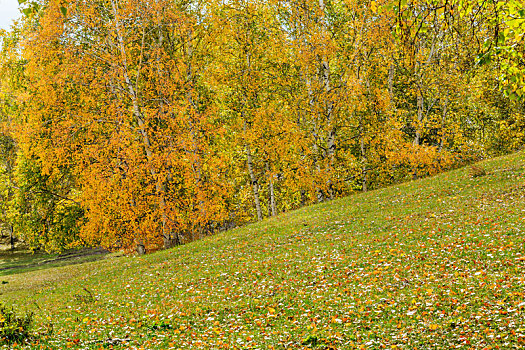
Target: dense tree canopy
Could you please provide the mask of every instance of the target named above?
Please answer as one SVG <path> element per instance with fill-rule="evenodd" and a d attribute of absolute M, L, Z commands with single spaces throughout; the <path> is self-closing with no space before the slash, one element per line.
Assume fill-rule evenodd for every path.
<path fill-rule="evenodd" d="M 428 175 L 485 157 L 505 153 L 521 147 L 525 141 L 524 9 L 517 0 L 490 2 L 471 0 L 269 0 L 265 1 L 121 0 L 80 1 L 46 0 L 22 3 L 25 18 L 8 32 L 0 33 L 0 223 L 35 247 L 56 250 L 83 244 L 131 248 L 141 243 L 151 250 L 197 239 L 204 235 L 301 206 Z"/>

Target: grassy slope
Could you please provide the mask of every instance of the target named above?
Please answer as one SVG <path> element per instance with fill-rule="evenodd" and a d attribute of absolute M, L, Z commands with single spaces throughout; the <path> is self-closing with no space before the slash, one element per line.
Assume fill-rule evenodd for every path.
<path fill-rule="evenodd" d="M 36 311 L 37 332 L 44 332 L 49 321 L 55 325 L 51 337 L 40 337 L 41 346 L 55 348 L 96 348 L 110 345 L 105 339 L 129 338 L 128 342 L 113 347 L 154 349 L 181 348 L 302 348 L 317 347 L 350 348 L 362 346 L 366 348 L 480 348 L 497 345 L 501 348 L 522 347 L 525 343 L 525 168 L 525 153 L 521 153 L 481 163 L 490 174 L 471 180 L 466 168 L 433 177 L 305 208 L 184 246 L 143 257 L 127 257 L 3 277 L 10 283 L 0 286 L 1 298 L 24 308 Z M 95 301 L 89 301 L 84 287 L 95 295 Z"/>

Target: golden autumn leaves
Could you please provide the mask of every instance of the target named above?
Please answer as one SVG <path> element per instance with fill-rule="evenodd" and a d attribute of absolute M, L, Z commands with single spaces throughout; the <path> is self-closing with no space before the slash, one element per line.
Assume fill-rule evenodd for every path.
<path fill-rule="evenodd" d="M 516 110 L 516 106 L 490 89 L 497 67 L 473 65 L 474 43 L 492 29 L 488 17 L 475 23 L 457 15 L 461 5 L 454 2 L 401 2 L 401 6 L 387 1 L 272 1 L 192 2 L 113 0 L 104 2 L 50 1 L 21 27 L 22 44 L 4 48 L 4 52 L 20 52 L 23 57 L 4 57 L 2 91 L 8 91 L 16 108 L 6 113 L 5 121 L 25 163 L 34 164 L 31 171 L 16 175 L 21 182 L 34 175 L 46 184 L 47 199 L 31 190 L 35 181 L 29 181 L 15 209 L 40 225 L 30 235 L 39 236 L 60 225 L 59 235 L 74 235 L 65 241 L 131 248 L 142 243 L 150 250 L 194 240 L 204 235 L 301 206 L 406 179 L 423 177 L 477 157 L 484 152 L 503 152 L 507 145 L 495 145 L 504 108 Z M 7 62 L 23 61 L 22 70 L 8 68 Z M 467 86 L 477 76 L 473 93 Z M 487 15 L 491 9 L 480 8 L 480 14 Z M 60 212 L 69 220 L 55 219 Z"/>

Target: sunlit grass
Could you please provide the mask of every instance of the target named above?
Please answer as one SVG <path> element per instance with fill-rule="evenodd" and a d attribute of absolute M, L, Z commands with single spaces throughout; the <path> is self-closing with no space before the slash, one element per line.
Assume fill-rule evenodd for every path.
<path fill-rule="evenodd" d="M 520 348 L 525 346 L 525 240 L 525 180 L 524 157 L 522 153 L 481 163 L 488 175 L 472 179 L 468 167 L 433 177 L 308 207 L 183 246 L 142 257 L 124 257 L 3 277 L 8 283 L 0 286 L 3 299 L 19 308 L 36 312 L 36 338 L 29 348 L 98 348 L 102 347 L 158 349 L 275 348 L 408 348 Z"/>

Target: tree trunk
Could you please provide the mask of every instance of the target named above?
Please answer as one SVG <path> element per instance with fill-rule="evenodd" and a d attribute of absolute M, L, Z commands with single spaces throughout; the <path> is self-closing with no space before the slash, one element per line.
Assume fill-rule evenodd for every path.
<path fill-rule="evenodd" d="M 394 111 L 395 109 L 394 97 L 393 86 L 395 72 L 395 68 L 394 64 L 391 64 L 388 71 L 388 90 L 390 101 L 390 107 L 391 111 Z"/>
<path fill-rule="evenodd" d="M 321 71 L 320 75 L 324 89 L 324 93 L 326 120 L 328 130 L 327 135 L 327 155 L 329 159 L 327 173 L 331 175 L 332 169 L 334 165 L 335 161 L 336 141 L 335 143 L 336 135 L 336 129 L 333 123 L 333 112 L 334 104 L 331 97 L 330 65 L 326 56 L 322 55 Z M 322 25 L 324 33 L 328 33 L 328 27 L 326 22 L 325 7 L 324 0 L 319 0 L 319 5 L 323 16 Z M 331 176 L 328 180 L 328 190 L 330 199 L 333 199 L 333 186 Z"/>
<path fill-rule="evenodd" d="M 190 25 L 187 35 L 187 43 L 185 55 L 187 61 L 186 78 L 187 87 L 186 96 L 187 102 L 190 109 L 189 124 L 192 147 L 191 151 L 193 158 L 191 166 L 194 176 L 194 186 L 197 193 L 202 190 L 203 182 L 203 172 L 199 147 L 200 135 L 197 123 L 199 122 L 199 112 L 198 108 L 199 100 L 199 95 L 195 91 L 195 81 L 196 75 L 193 69 L 192 61 L 194 54 L 194 49 L 192 43 L 193 32 Z M 197 204 L 192 201 L 192 211 L 198 216 L 192 224 L 192 232 L 190 236 L 191 241 L 195 240 L 195 236 L 200 240 L 203 230 L 203 226 L 202 217 L 206 215 L 205 206 L 203 200 L 199 200 L 199 207 L 195 208 Z"/>
<path fill-rule="evenodd" d="M 159 203 L 159 208 L 161 211 L 161 227 L 164 249 L 168 249 L 174 246 L 174 241 L 176 245 L 181 244 L 177 233 L 176 239 L 173 238 L 171 226 L 168 226 L 168 219 L 167 215 L 165 211 L 166 205 L 165 199 L 166 185 L 165 183 L 157 183 L 156 188 L 157 194 L 158 192 L 160 196 Z M 164 36 L 160 25 L 158 31 L 158 48 L 159 53 L 163 45 L 164 41 Z M 163 115 L 164 105 L 163 98 L 159 98 L 159 114 Z M 157 54 L 157 74 L 162 77 L 158 62 L 161 60 Z M 171 170 L 172 169 L 168 168 L 169 178 L 171 175 Z M 152 175 L 155 176 L 155 170 L 153 167 Z"/>
<path fill-rule="evenodd" d="M 423 120 L 424 106 L 424 100 L 422 95 L 420 91 L 419 92 L 417 96 L 417 124 L 415 130 L 415 137 L 413 142 L 414 146 L 418 146 L 420 145 L 421 133 L 421 124 Z"/>
<path fill-rule="evenodd" d="M 363 192 L 367 192 L 368 178 L 367 170 L 368 172 L 367 163 L 366 152 L 364 143 L 364 139 L 361 137 L 360 143 L 361 155 L 363 164 L 362 169 L 362 190 Z"/>
<path fill-rule="evenodd" d="M 364 140 L 364 135 L 365 133 L 363 125 L 363 118 L 364 117 L 360 116 L 359 121 L 359 129 L 360 147 L 362 167 L 362 190 L 363 192 L 367 192 L 368 186 L 368 176 L 367 172 L 368 170 L 367 165 L 366 148 Z"/>
<path fill-rule="evenodd" d="M 415 128 L 415 135 L 413 143 L 414 146 L 419 146 L 421 142 L 421 131 L 423 118 L 424 108 L 424 100 L 420 89 L 417 96 L 417 124 Z M 417 162 L 420 160 L 416 159 L 416 164 L 413 165 L 413 172 L 412 177 L 414 181 L 419 178 Z M 415 151 L 418 152 L 417 148 Z"/>
<path fill-rule="evenodd" d="M 448 98 L 446 98 L 444 104 L 442 116 L 441 125 L 441 135 L 439 147 L 439 152 L 441 152 L 443 150 L 446 133 L 445 132 L 445 125 L 446 119 L 448 112 Z"/>
<path fill-rule="evenodd" d="M 301 189 L 300 192 L 300 198 L 301 196 L 300 202 L 300 206 L 303 207 L 305 206 L 307 201 L 306 192 L 304 189 Z"/>
<path fill-rule="evenodd" d="M 141 64 L 140 62 L 137 71 L 135 81 L 135 87 L 128 72 L 127 54 L 125 46 L 116 4 L 115 5 L 115 0 L 111 0 L 111 3 L 114 17 L 116 34 L 120 53 L 123 75 L 132 103 L 133 111 L 133 115 L 138 125 L 139 133 L 142 137 L 142 141 L 147 160 L 148 160 L 150 173 L 153 178 L 157 178 L 157 172 L 152 162 L 153 155 L 151 143 L 143 116 L 140 109 L 140 105 L 136 88 L 138 84 L 138 79 L 140 75 Z M 158 198 L 158 208 L 161 215 L 162 224 L 161 231 L 163 239 L 164 247 L 168 249 L 171 244 L 171 236 L 167 229 L 167 217 L 165 209 L 164 186 L 157 181 L 155 187 Z M 146 35 L 144 31 L 143 36 Z"/>
<path fill-rule="evenodd" d="M 247 158 L 247 164 L 250 180 L 252 186 L 254 198 L 254 203 L 257 215 L 258 222 L 262 220 L 262 212 L 260 203 L 258 183 L 257 179 L 254 172 L 253 161 L 249 144 L 245 141 L 245 150 Z M 247 124 L 245 120 L 243 122 L 244 133 L 246 134 L 247 128 Z"/>
<path fill-rule="evenodd" d="M 144 255 L 146 252 L 145 246 L 141 240 L 137 245 L 136 248 L 137 254 L 140 255 Z"/>
<path fill-rule="evenodd" d="M 319 162 L 320 155 L 319 148 L 317 144 L 319 138 L 318 123 L 319 116 L 314 116 L 314 128 L 312 132 L 313 140 L 313 146 L 312 144 L 313 152 L 313 165 L 316 172 L 320 175 L 321 169 Z M 313 111 L 315 102 L 314 103 L 314 98 L 310 79 L 306 77 L 305 81 L 307 88 L 308 93 L 310 110 Z M 317 202 L 319 203 L 324 201 L 324 194 L 322 188 L 318 184 L 317 180 L 315 180 L 315 190 L 317 194 Z"/>
<path fill-rule="evenodd" d="M 274 189 L 273 176 L 270 172 L 269 162 L 266 162 L 266 169 L 268 174 L 269 184 L 269 203 L 268 208 L 269 216 L 275 216 L 276 214 L 276 209 L 275 196 Z"/>
<path fill-rule="evenodd" d="M 14 251 L 15 249 L 15 244 L 14 233 L 14 229 L 12 225 L 10 224 L 9 223 L 10 238 L 10 242 L 11 250 Z"/>

